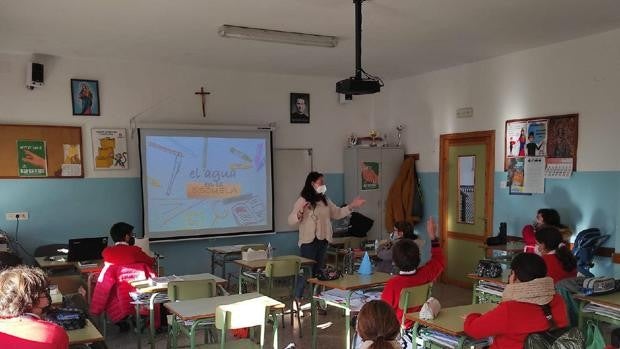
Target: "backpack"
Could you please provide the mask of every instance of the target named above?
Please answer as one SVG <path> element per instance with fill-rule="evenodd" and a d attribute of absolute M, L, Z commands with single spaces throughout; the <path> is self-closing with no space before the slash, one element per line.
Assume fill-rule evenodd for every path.
<path fill-rule="evenodd" d="M 528 335 L 524 344 L 524 349 L 583 349 L 585 344 L 585 340 L 580 330 L 576 327 L 570 328 L 564 328 L 558 329 L 552 315 L 550 304 L 540 305 L 549 324 L 549 330 L 543 332 L 535 333 Z"/>
<path fill-rule="evenodd" d="M 610 236 L 602 234 L 598 228 L 591 228 L 579 232 L 574 242 L 573 253 L 577 259 L 577 268 L 580 273 L 587 277 L 595 277 L 589 270 L 590 268 L 594 266 L 593 261 L 595 251 L 607 241 Z"/>

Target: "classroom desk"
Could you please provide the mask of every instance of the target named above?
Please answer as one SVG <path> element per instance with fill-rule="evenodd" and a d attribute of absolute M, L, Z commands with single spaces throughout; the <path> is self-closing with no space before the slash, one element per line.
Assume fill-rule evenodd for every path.
<path fill-rule="evenodd" d="M 421 326 L 433 329 L 459 338 L 458 345 L 454 348 L 462 348 L 467 338 L 464 333 L 464 320 L 467 315 L 471 313 L 485 313 L 496 307 L 496 304 L 471 304 L 473 305 L 468 305 L 445 308 L 443 308 L 434 320 L 424 320 L 419 318 L 419 312 L 406 314 L 406 318 L 415 322 L 413 329 L 413 338 L 419 338 L 419 331 Z"/>
<path fill-rule="evenodd" d="M 614 309 L 615 310 L 620 311 L 620 292 L 616 292 L 608 295 L 596 296 L 574 295 L 575 299 L 580 301 L 579 318 L 579 329 L 586 330 L 583 326 L 584 319 L 591 319 L 597 322 L 601 321 L 616 326 L 620 326 L 620 320 L 613 317 L 602 314 L 598 314 L 591 312 L 584 312 L 583 308 L 590 303 L 597 304 Z"/>
<path fill-rule="evenodd" d="M 242 284 L 243 278 L 241 275 L 244 271 L 257 272 L 265 269 L 268 262 L 275 260 L 290 259 L 297 258 L 300 262 L 300 266 L 303 268 L 309 268 L 317 262 L 311 259 L 299 256 L 293 255 L 287 255 L 283 256 L 278 256 L 271 259 L 262 259 L 249 261 L 243 260 L 234 260 L 234 263 L 241 267 L 240 274 L 238 280 L 238 289 L 239 293 L 242 293 Z M 312 275 L 311 271 L 306 275 Z"/>
<path fill-rule="evenodd" d="M 222 270 L 222 278 L 226 278 L 226 263 L 231 262 L 237 259 L 241 258 L 241 248 L 246 245 L 228 245 L 224 246 L 218 246 L 208 247 L 207 249 L 211 254 L 211 274 L 215 274 L 215 266 L 218 265 Z"/>
<path fill-rule="evenodd" d="M 185 321 L 193 321 L 191 329 L 189 333 L 190 337 L 190 347 L 195 349 L 195 331 L 198 325 L 214 318 L 217 306 L 246 301 L 259 302 L 263 303 L 267 307 L 278 308 L 286 306 L 283 303 L 258 293 L 249 293 L 245 294 L 237 294 L 233 295 L 208 298 L 202 298 L 191 300 L 187 300 L 176 302 L 170 302 L 163 305 L 180 320 Z M 177 347 L 176 333 L 178 333 L 179 327 L 178 323 L 175 319 L 171 324 L 173 328 L 171 341 L 173 349 Z M 273 317 L 274 322 L 273 327 L 274 333 L 273 348 L 278 349 L 278 342 L 277 338 L 278 328 L 278 323 L 277 316 Z"/>
<path fill-rule="evenodd" d="M 87 318 L 85 327 L 81 329 L 71 330 L 67 331 L 68 336 L 70 345 L 87 344 L 97 342 L 104 341 L 104 338 L 95 326 Z"/>
<path fill-rule="evenodd" d="M 149 294 L 149 298 L 144 300 L 131 302 L 134 304 L 136 312 L 136 328 L 141 329 L 141 323 L 140 310 L 141 306 L 149 306 L 149 340 L 152 348 L 155 348 L 155 320 L 154 315 L 155 304 L 160 303 L 164 303 L 169 301 L 167 297 L 160 297 L 164 294 L 167 295 L 168 286 L 151 286 L 150 280 L 132 281 L 131 285 L 135 287 L 138 294 Z M 209 273 L 204 273 L 198 274 L 183 275 L 179 276 L 183 281 L 213 279 L 216 283 L 220 287 L 226 284 L 227 280 L 218 277 Z M 137 331 L 137 348 L 141 348 L 141 331 Z"/>
<path fill-rule="evenodd" d="M 479 289 L 481 282 L 486 282 L 490 283 L 497 284 L 503 287 L 508 284 L 508 281 L 510 273 L 510 269 L 505 269 L 500 277 L 494 278 L 481 277 L 476 274 L 470 273 L 465 276 L 470 279 L 477 280 L 472 289 L 472 304 L 487 303 L 491 303 L 498 304 L 501 300 L 501 296 L 493 293 L 485 292 L 485 290 Z"/>
<path fill-rule="evenodd" d="M 66 269 L 75 267 L 75 263 L 67 261 L 67 255 L 58 255 L 56 256 L 51 256 L 35 257 L 35 260 L 38 266 L 45 271 L 48 271 L 56 269 Z M 48 260 L 48 258 L 53 258 L 53 260 Z"/>
<path fill-rule="evenodd" d="M 384 285 L 391 277 L 389 273 L 375 272 L 370 275 L 362 275 L 358 274 L 350 275 L 345 275 L 341 278 L 334 280 L 325 281 L 314 278 L 308 280 L 309 283 L 314 285 L 313 295 L 311 305 L 312 349 L 316 349 L 317 345 L 317 308 L 319 302 L 324 302 L 329 305 L 343 309 L 345 312 L 345 349 L 351 349 L 350 326 L 350 318 L 351 314 L 350 301 L 353 292 L 357 290 L 362 290 Z M 319 286 L 326 288 L 337 289 L 349 292 L 345 304 L 330 301 L 321 297 L 317 291 Z"/>

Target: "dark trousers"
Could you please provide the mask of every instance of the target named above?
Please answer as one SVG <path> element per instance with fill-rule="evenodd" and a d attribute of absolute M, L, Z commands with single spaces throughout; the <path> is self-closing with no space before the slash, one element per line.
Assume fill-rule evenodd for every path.
<path fill-rule="evenodd" d="M 320 270 L 324 268 L 325 262 L 325 256 L 328 244 L 327 240 L 319 240 L 315 238 L 311 243 L 303 244 L 300 247 L 300 255 L 303 257 L 315 260 L 317 263 L 314 264 L 312 268 L 312 277 L 317 276 Z M 303 296 L 306 280 L 302 277 L 298 277 L 297 281 L 297 285 L 296 294 L 297 298 L 301 298 Z"/>
<path fill-rule="evenodd" d="M 315 260 L 317 262 L 313 265 L 312 272 L 313 276 L 318 275 L 319 271 L 324 268 L 325 264 L 325 256 L 328 244 L 328 240 L 319 240 L 316 238 L 310 243 L 302 244 L 300 247 L 300 255 L 303 257 Z"/>

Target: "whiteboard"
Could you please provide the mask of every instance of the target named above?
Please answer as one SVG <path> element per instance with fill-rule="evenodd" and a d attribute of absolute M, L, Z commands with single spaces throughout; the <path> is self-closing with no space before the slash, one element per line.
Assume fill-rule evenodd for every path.
<path fill-rule="evenodd" d="M 273 154 L 274 180 L 273 184 L 274 192 L 275 231 L 277 232 L 297 230 L 287 224 L 288 216 L 292 209 L 294 203 L 299 196 L 305 180 L 313 165 L 312 156 L 312 149 L 292 148 L 275 148 Z"/>

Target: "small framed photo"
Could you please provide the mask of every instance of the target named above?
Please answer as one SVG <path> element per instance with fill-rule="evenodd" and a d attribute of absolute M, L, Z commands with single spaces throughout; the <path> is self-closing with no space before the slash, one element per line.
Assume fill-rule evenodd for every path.
<path fill-rule="evenodd" d="M 310 95 L 306 93 L 290 93 L 290 123 L 310 123 Z"/>
<path fill-rule="evenodd" d="M 97 80 L 93 80 L 71 79 L 71 95 L 73 115 L 88 116 L 100 116 L 100 104 L 98 82 Z"/>

